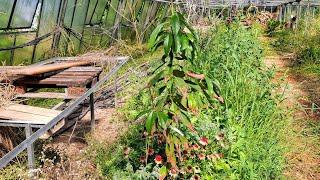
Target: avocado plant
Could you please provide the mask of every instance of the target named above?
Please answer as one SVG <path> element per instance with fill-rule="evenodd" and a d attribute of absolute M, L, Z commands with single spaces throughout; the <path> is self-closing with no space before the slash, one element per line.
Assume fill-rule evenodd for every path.
<path fill-rule="evenodd" d="M 149 93 L 150 97 L 150 108 L 140 113 L 138 117 L 146 116 L 145 128 L 151 138 L 155 133 L 164 137 L 165 153 L 167 164 L 160 169 L 161 176 L 166 175 L 167 168 L 177 168 L 177 158 L 180 159 L 182 150 L 188 148 L 190 134 L 200 139 L 191 121 L 192 117 L 197 115 L 207 108 L 211 108 L 218 103 L 223 103 L 223 99 L 219 95 L 219 87 L 217 82 L 210 79 L 205 75 L 194 72 L 190 70 L 194 59 L 197 58 L 198 50 L 198 36 L 196 32 L 186 21 L 183 15 L 172 8 L 170 16 L 166 18 L 164 22 L 158 25 L 151 34 L 148 44 L 149 51 L 155 51 L 161 47 L 164 51 L 158 67 L 153 70 L 153 74 L 147 85 L 145 93 Z"/>

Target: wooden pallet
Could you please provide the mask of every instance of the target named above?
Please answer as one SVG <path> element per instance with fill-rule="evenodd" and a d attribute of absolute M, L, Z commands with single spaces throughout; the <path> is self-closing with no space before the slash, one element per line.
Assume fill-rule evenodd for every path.
<path fill-rule="evenodd" d="M 27 92 L 27 87 L 53 87 L 68 88 L 66 96 L 70 97 L 79 96 L 85 92 L 87 87 L 90 87 L 93 83 L 97 81 L 102 71 L 102 67 L 73 67 L 44 78 L 31 76 L 28 76 L 14 82 L 14 85 L 18 88 L 16 88 L 18 93 L 23 94 Z"/>

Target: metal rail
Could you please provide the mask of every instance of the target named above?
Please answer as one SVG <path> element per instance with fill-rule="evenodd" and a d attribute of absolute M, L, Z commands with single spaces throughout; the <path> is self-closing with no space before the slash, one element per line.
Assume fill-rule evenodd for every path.
<path fill-rule="evenodd" d="M 28 161 L 29 167 L 33 168 L 33 160 L 32 146 L 34 142 L 38 139 L 45 133 L 58 123 L 61 119 L 65 118 L 73 112 L 77 107 L 79 105 L 83 102 L 89 97 L 90 97 L 91 107 L 91 117 L 95 118 L 94 117 L 93 106 L 94 99 L 93 101 L 93 95 L 98 88 L 111 78 L 129 59 L 129 57 L 123 57 L 118 59 L 118 64 L 114 67 L 113 67 L 111 71 L 99 81 L 90 88 L 87 92 L 77 99 L 69 106 L 57 116 L 48 123 L 32 134 L 30 131 L 31 127 L 29 126 L 26 127 L 26 132 L 28 136 L 28 137 L 11 151 L 4 156 L 0 159 L 0 169 L 2 169 L 3 168 L 15 158 L 24 150 L 28 148 Z M 32 155 L 29 157 L 30 152 Z M 91 119 L 91 121 L 94 121 L 94 119 Z M 93 124 L 95 122 L 90 122 Z"/>

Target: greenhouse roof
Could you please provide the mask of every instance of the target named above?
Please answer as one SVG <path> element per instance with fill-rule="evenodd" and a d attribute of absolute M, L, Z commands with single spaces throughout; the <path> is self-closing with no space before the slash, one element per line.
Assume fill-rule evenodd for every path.
<path fill-rule="evenodd" d="M 307 5 L 316 6 L 320 6 L 320 2 L 317 0 L 176 0 L 175 3 L 192 4 L 192 5 L 203 6 L 213 7 L 230 6 L 236 5 L 237 6 L 246 6 L 252 4 L 258 6 L 275 6 L 291 4 L 297 4 L 305 6 Z M 157 0 L 155 1 L 164 2 L 172 2 L 169 0 Z"/>

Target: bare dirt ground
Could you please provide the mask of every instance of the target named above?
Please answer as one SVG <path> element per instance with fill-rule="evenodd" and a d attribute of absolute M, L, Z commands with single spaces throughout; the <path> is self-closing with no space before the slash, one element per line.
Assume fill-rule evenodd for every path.
<path fill-rule="evenodd" d="M 90 129 L 90 113 L 87 114 L 82 120 L 77 123 L 75 127 L 72 127 L 61 135 L 55 138 L 49 143 L 44 146 L 41 160 L 43 160 L 44 164 L 39 173 L 41 174 L 38 176 L 47 179 L 64 179 L 68 180 L 91 179 L 102 179 L 99 174 L 94 164 L 85 154 L 92 154 L 86 150 L 88 150 L 88 144 L 87 139 L 92 139 L 104 144 L 110 144 L 116 140 L 127 127 L 126 123 L 122 122 L 114 122 L 113 117 L 116 112 L 116 108 L 108 108 L 104 109 L 95 109 L 96 121 L 95 133 L 91 134 Z"/>
<path fill-rule="evenodd" d="M 282 105 L 286 108 L 293 110 L 292 114 L 293 120 L 292 126 L 287 128 L 293 128 L 293 133 L 284 138 L 287 144 L 288 143 L 289 148 L 295 150 L 286 154 L 287 162 L 287 167 L 284 175 L 289 179 L 298 179 L 304 180 L 308 179 L 316 180 L 320 179 L 320 139 L 317 132 L 312 131 L 319 131 L 320 110 L 314 106 L 320 103 L 320 82 L 319 78 L 313 77 L 307 77 L 302 74 L 296 74 L 290 73 L 291 62 L 295 58 L 293 54 L 278 53 L 278 55 L 268 56 L 265 58 L 265 62 L 268 67 L 275 66 L 277 69 L 276 76 L 274 80 L 276 82 L 282 82 L 281 89 L 285 98 Z M 315 123 L 319 126 L 315 128 L 309 126 Z"/>

